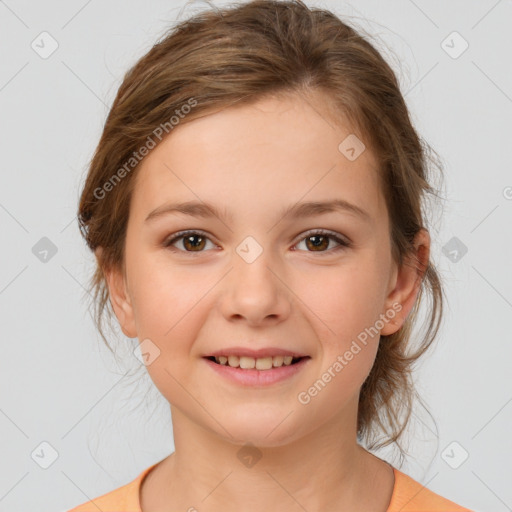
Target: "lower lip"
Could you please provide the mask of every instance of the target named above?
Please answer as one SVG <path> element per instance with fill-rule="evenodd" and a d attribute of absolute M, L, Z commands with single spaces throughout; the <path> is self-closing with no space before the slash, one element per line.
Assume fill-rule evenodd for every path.
<path fill-rule="evenodd" d="M 226 365 L 222 365 L 208 359 L 204 358 L 207 364 L 220 375 L 236 383 L 248 386 L 265 386 L 280 382 L 296 374 L 301 371 L 311 358 L 305 357 L 298 362 L 292 365 L 278 367 L 266 370 L 248 369 L 234 368 Z"/>

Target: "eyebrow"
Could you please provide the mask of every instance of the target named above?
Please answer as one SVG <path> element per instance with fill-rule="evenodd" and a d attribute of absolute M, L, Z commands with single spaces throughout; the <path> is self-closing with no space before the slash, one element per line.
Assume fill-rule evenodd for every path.
<path fill-rule="evenodd" d="M 302 218 L 340 211 L 346 212 L 358 216 L 363 220 L 367 222 L 372 222 L 372 218 L 370 214 L 358 206 L 342 199 L 336 199 L 328 201 L 315 201 L 298 203 L 281 211 L 281 217 Z M 151 211 L 146 217 L 145 222 L 170 214 L 182 214 L 196 217 L 207 218 L 215 217 L 231 221 L 233 217 L 225 208 L 221 211 L 211 204 L 199 201 L 190 201 L 178 203 L 167 203 Z"/>

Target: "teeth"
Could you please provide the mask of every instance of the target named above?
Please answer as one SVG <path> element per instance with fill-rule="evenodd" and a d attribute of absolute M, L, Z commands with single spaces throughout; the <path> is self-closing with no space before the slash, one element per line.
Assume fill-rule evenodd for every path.
<path fill-rule="evenodd" d="M 273 366 L 273 358 L 271 357 L 267 357 L 263 358 L 259 358 L 254 360 L 256 369 L 261 370 L 267 370 L 272 368 Z"/>
<path fill-rule="evenodd" d="M 229 356 L 223 356 L 215 357 L 215 361 L 220 364 L 236 368 L 239 367 L 243 369 L 250 369 L 267 370 L 272 368 L 290 365 L 293 359 L 293 356 L 280 356 L 257 358 L 231 355 Z"/>
<path fill-rule="evenodd" d="M 251 369 L 255 368 L 255 365 L 256 361 L 254 358 L 242 356 L 239 360 L 239 364 L 240 368 L 247 369 Z"/>
<path fill-rule="evenodd" d="M 240 360 L 238 356 L 234 356 L 232 355 L 228 357 L 228 365 L 232 367 L 237 367 L 239 366 L 239 362 Z"/>
<path fill-rule="evenodd" d="M 283 365 L 284 360 L 284 356 L 275 356 L 271 359 L 273 359 L 273 366 L 275 367 L 279 367 Z"/>

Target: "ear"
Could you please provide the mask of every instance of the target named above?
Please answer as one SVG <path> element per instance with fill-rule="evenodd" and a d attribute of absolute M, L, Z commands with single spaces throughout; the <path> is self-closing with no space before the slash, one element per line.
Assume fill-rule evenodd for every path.
<path fill-rule="evenodd" d="M 398 331 L 402 326 L 414 305 L 415 301 L 420 289 L 423 278 L 429 262 L 430 248 L 430 236 L 427 230 L 421 229 L 417 234 L 414 240 L 414 253 L 405 260 L 400 269 L 396 267 L 390 282 L 391 290 L 386 300 L 385 311 L 395 310 L 396 314 L 393 319 L 386 322 L 384 327 L 381 331 L 380 335 L 389 335 Z M 398 304 L 402 305 L 400 310 L 398 310 Z"/>
<path fill-rule="evenodd" d="M 117 318 L 123 333 L 130 338 L 135 338 L 137 335 L 134 312 L 127 286 L 125 277 L 121 269 L 115 268 L 105 268 L 102 263 L 102 248 L 98 247 L 95 252 L 98 264 L 103 269 L 103 273 L 107 282 L 111 306 Z"/>

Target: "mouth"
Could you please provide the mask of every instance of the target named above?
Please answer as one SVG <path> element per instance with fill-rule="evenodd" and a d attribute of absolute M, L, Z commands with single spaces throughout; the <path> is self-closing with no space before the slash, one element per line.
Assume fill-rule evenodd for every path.
<path fill-rule="evenodd" d="M 293 356 L 289 355 L 285 356 L 280 355 L 257 358 L 242 356 L 229 355 L 231 356 L 207 356 L 206 359 L 221 366 L 227 366 L 232 368 L 236 368 L 250 370 L 270 370 L 286 366 L 292 366 L 297 364 L 306 359 L 310 359 L 310 356 Z"/>
<path fill-rule="evenodd" d="M 239 356 L 230 354 L 229 356 L 215 355 L 203 357 L 207 365 L 220 377 L 238 385 L 246 387 L 258 388 L 262 389 L 272 385 L 284 385 L 286 382 L 291 381 L 308 367 L 311 357 L 297 354 L 275 355 L 255 358 L 247 356 Z"/>

